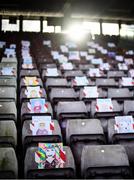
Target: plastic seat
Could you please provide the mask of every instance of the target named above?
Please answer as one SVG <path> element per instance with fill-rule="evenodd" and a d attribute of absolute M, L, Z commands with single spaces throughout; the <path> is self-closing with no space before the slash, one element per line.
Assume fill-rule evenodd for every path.
<path fill-rule="evenodd" d="M 89 146 L 84 146 L 84 147 L 82 151 L 81 162 L 81 172 L 82 178 L 93 178 L 98 179 L 117 178 L 126 178 L 130 177 L 130 171 L 128 157 L 127 155 L 124 147 L 120 145 L 97 145 Z"/>
<path fill-rule="evenodd" d="M 0 102 L 0 119 L 3 120 L 12 120 L 17 121 L 17 111 L 16 107 L 15 102 Z"/>
<path fill-rule="evenodd" d="M 45 84 L 47 89 L 49 90 L 54 87 L 69 87 L 67 80 L 64 78 L 47 78 L 46 83 L 47 84 Z"/>
<path fill-rule="evenodd" d="M 16 71 L 17 69 L 17 63 L 15 62 L 1 62 L 0 65 L 0 69 L 2 69 L 4 67 L 13 67 Z"/>
<path fill-rule="evenodd" d="M 47 111 L 42 113 L 39 112 L 39 113 L 30 112 L 28 105 L 28 102 L 23 102 L 21 108 L 21 116 L 22 124 L 24 120 L 31 119 L 33 115 L 51 115 L 53 118 L 53 113 L 52 108 L 50 102 L 46 102 L 46 104 L 45 104 L 47 108 Z"/>
<path fill-rule="evenodd" d="M 1 62 L 6 62 L 6 63 L 10 62 L 17 63 L 17 58 L 14 57 L 14 58 L 9 57 L 11 58 L 2 57 Z"/>
<path fill-rule="evenodd" d="M 114 80 L 116 79 L 110 78 L 106 78 L 108 79 L 104 78 L 104 79 L 102 78 L 100 79 L 96 79 L 96 86 L 104 88 L 113 87 L 118 87 L 118 83 Z"/>
<path fill-rule="evenodd" d="M 15 124 L 15 122 L 11 120 L 5 120 L 7 121 L 3 120 L 0 120 L 0 146 L 4 147 L 7 146 L 5 147 L 9 146 L 13 146 L 15 148 L 17 144 L 17 130 Z"/>
<path fill-rule="evenodd" d="M 57 117 L 58 119 L 71 118 L 75 117 L 76 118 L 86 118 L 88 115 L 87 109 L 85 103 L 82 101 L 69 101 L 67 102 L 59 102 L 57 106 Z"/>
<path fill-rule="evenodd" d="M 113 108 L 113 110 L 108 112 L 97 112 L 96 109 L 96 101 L 92 101 L 91 104 L 91 117 L 92 117 L 95 118 L 93 117 L 99 118 L 104 117 L 102 118 L 110 117 L 114 117 L 116 115 L 122 115 L 123 113 L 123 104 L 118 103 L 116 100 L 112 100 Z"/>
<path fill-rule="evenodd" d="M 124 88 L 118 88 L 120 89 L 112 88 L 108 88 L 108 98 L 110 98 L 118 100 L 132 99 L 133 97 L 133 92 L 131 91 L 128 90 L 130 89 Z"/>
<path fill-rule="evenodd" d="M 0 87 L 0 101 L 12 101 L 16 102 L 16 88 L 14 87 Z"/>
<path fill-rule="evenodd" d="M 102 126 L 101 127 L 101 122 L 97 119 L 68 119 L 66 123 L 66 143 L 71 147 L 77 167 L 77 172 L 79 175 L 80 177 L 80 170 L 81 154 L 82 150 L 85 145 L 94 145 L 105 144 L 105 138 Z"/>
<path fill-rule="evenodd" d="M 125 71 L 108 71 L 108 75 L 107 73 L 108 78 L 116 78 L 117 79 L 122 77 L 126 77 L 127 75 L 123 72 Z"/>
<path fill-rule="evenodd" d="M 49 178 L 55 179 L 58 178 L 75 178 L 75 165 L 73 156 L 71 151 L 69 147 L 65 146 L 63 148 L 66 153 L 66 161 L 64 167 L 65 168 L 61 168 L 45 169 L 38 169 L 37 162 L 36 164 L 35 159 L 34 157 L 35 153 L 38 149 L 38 147 L 32 147 L 28 148 L 26 153 L 24 165 L 25 167 L 25 178 L 39 178 L 37 179 L 44 178 L 42 179 Z"/>
<path fill-rule="evenodd" d="M 50 94 L 49 93 L 50 101 L 53 103 L 58 103 L 60 101 L 68 101 L 77 100 L 77 95 L 73 88 L 52 88 Z"/>
<path fill-rule="evenodd" d="M 38 70 L 21 70 L 20 73 L 20 78 L 27 76 L 33 77 L 32 76 L 40 77 L 39 72 Z"/>
<path fill-rule="evenodd" d="M 49 142 L 55 143 L 62 142 L 62 138 L 61 131 L 59 124 L 57 120 L 53 120 L 54 124 L 54 130 L 52 131 L 52 135 L 32 135 L 32 132 L 30 128 L 30 123 L 33 121 L 31 120 L 25 120 L 23 124 L 22 133 L 22 139 L 23 145 L 25 148 L 29 146 L 37 146 L 38 142 L 47 142 L 51 143 Z"/>
<path fill-rule="evenodd" d="M 134 100 L 125 100 L 124 103 L 124 115 L 134 115 L 134 107 L 133 109 L 134 105 Z"/>
<path fill-rule="evenodd" d="M 26 93 L 25 95 L 26 88 L 22 88 L 20 94 L 20 102 L 22 103 L 24 101 L 29 101 L 29 99 L 36 98 L 36 96 L 34 97 L 29 97 L 31 98 L 27 97 Z M 47 96 L 45 91 L 44 88 L 40 88 L 40 89 L 42 93 L 40 94 L 40 98 L 44 98 L 47 99 Z M 37 96 L 37 98 L 38 98 L 38 97 Z"/>
<path fill-rule="evenodd" d="M 134 132 L 130 132 L 128 131 L 127 133 L 127 128 L 125 131 L 123 130 L 125 132 L 118 132 L 115 127 L 116 127 L 116 122 L 114 118 L 112 120 L 111 118 L 108 122 L 108 135 L 109 143 L 115 144 L 119 144 L 124 146 L 126 150 L 129 160 L 131 164 L 134 164 L 134 156 L 133 152 L 134 144 Z M 124 128 L 122 124 L 122 128 L 125 129 L 125 125 L 127 126 L 126 128 L 128 127 L 128 129 L 129 131 L 129 127 L 128 126 L 130 126 L 130 124 L 126 124 L 126 121 L 124 126 Z"/>
<path fill-rule="evenodd" d="M 16 87 L 17 89 L 17 83 L 16 78 L 12 77 L 13 78 L 9 77 L 11 78 L 5 78 L 1 76 L 0 77 L 0 87 L 4 86 L 5 87 Z"/>
<path fill-rule="evenodd" d="M 69 71 L 65 71 L 63 76 L 69 80 L 70 80 L 77 76 L 84 76 L 83 72 L 80 70 L 67 70 Z"/>
<path fill-rule="evenodd" d="M 10 147 L 1 147 L 0 150 L 0 178 L 3 179 L 13 179 L 18 177 L 18 165 L 16 155 L 14 149 Z"/>

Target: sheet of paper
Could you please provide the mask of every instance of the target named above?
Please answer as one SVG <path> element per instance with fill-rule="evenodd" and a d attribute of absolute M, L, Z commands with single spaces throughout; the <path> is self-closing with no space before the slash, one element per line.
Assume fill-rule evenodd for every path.
<path fill-rule="evenodd" d="M 26 93 L 27 98 L 37 98 L 41 97 L 41 93 L 42 93 L 40 86 L 34 86 L 36 87 L 28 86 L 27 87 L 25 91 L 25 95 Z"/>
<path fill-rule="evenodd" d="M 38 135 L 36 136 L 45 135 L 52 135 L 52 133 L 54 129 L 54 123 L 51 118 L 51 116 L 32 116 L 32 123 L 30 124 L 30 128 L 32 132 L 32 135 Z"/>
<path fill-rule="evenodd" d="M 80 86 L 84 86 L 89 85 L 89 82 L 86 76 L 82 76 L 84 77 L 75 77 L 74 81 L 75 83 L 75 85 Z"/>
<path fill-rule="evenodd" d="M 113 110 L 113 105 L 111 99 L 107 98 L 109 99 L 97 99 L 96 104 L 96 111 L 99 112 L 112 112 Z"/>
<path fill-rule="evenodd" d="M 92 86 L 94 87 L 84 87 L 83 91 L 85 99 L 86 98 L 98 98 L 99 95 L 98 90 L 96 86 Z"/>
<path fill-rule="evenodd" d="M 38 146 L 38 150 L 35 154 L 35 162 L 38 163 L 38 169 L 47 169 L 62 168 L 64 167 L 66 160 L 66 154 L 64 150 L 63 149 L 63 144 L 61 143 L 39 143 Z"/>
<path fill-rule="evenodd" d="M 119 116 L 115 117 L 115 123 L 114 128 L 117 133 L 134 133 L 134 121 L 132 116 Z"/>
<path fill-rule="evenodd" d="M 46 105 L 45 99 L 41 98 L 37 98 L 39 99 L 30 99 L 30 104 L 28 104 L 28 107 L 31 113 L 46 113 L 48 110 L 47 103 Z"/>

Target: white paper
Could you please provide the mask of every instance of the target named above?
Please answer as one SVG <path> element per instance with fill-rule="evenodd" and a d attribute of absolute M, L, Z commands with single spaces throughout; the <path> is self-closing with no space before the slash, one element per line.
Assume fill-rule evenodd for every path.
<path fill-rule="evenodd" d="M 103 63 L 102 59 L 100 58 L 93 58 L 95 59 L 91 59 L 91 63 L 95 65 L 98 65 Z"/>
<path fill-rule="evenodd" d="M 113 110 L 113 105 L 111 99 L 97 99 L 96 107 L 96 111 L 99 112 L 112 112 Z"/>
<path fill-rule="evenodd" d="M 32 132 L 32 135 L 52 135 L 51 124 L 53 123 L 51 119 L 51 116 L 32 116 L 32 123 L 30 124 L 30 128 Z"/>
<path fill-rule="evenodd" d="M 133 59 L 131 58 L 125 58 L 124 60 L 127 66 L 128 65 L 133 65 L 134 63 L 133 64 Z"/>
<path fill-rule="evenodd" d="M 69 60 L 80 60 L 79 51 L 69 51 Z"/>
<path fill-rule="evenodd" d="M 134 86 L 134 80 L 130 77 L 122 77 L 121 85 L 122 84 L 124 86 Z"/>
<path fill-rule="evenodd" d="M 134 133 L 134 124 L 133 117 L 131 116 L 119 116 L 115 117 L 115 123 L 114 128 L 117 132 L 118 133 Z"/>
<path fill-rule="evenodd" d="M 62 66 L 63 69 L 66 70 L 73 70 L 73 66 L 72 63 L 63 63 Z"/>
<path fill-rule="evenodd" d="M 57 68 L 47 68 L 47 72 L 46 75 L 49 76 L 58 76 L 59 75 L 58 72 Z"/>
<path fill-rule="evenodd" d="M 124 58 L 124 57 L 120 55 L 116 55 L 115 57 L 116 61 L 123 62 Z"/>
<path fill-rule="evenodd" d="M 128 68 L 126 64 L 124 63 L 119 63 L 118 66 L 119 70 L 128 70 Z"/>
<path fill-rule="evenodd" d="M 68 51 L 69 51 L 67 46 L 63 45 L 61 45 L 60 48 L 61 52 L 64 53 L 68 53 Z"/>
<path fill-rule="evenodd" d="M 96 52 L 96 50 L 91 48 L 89 50 L 88 48 L 88 53 L 91 54 L 95 54 Z"/>
<path fill-rule="evenodd" d="M 83 92 L 85 97 L 88 98 L 98 98 L 99 95 L 98 90 L 96 86 L 92 87 L 84 87 Z"/>
<path fill-rule="evenodd" d="M 74 82 L 76 82 L 76 85 L 79 86 L 84 86 L 89 85 L 89 82 L 86 76 L 82 76 L 84 77 L 75 77 Z"/>
<path fill-rule="evenodd" d="M 134 75 L 134 69 L 130 69 L 129 72 L 130 77 L 132 77 L 133 79 Z"/>
<path fill-rule="evenodd" d="M 26 90 L 25 89 L 25 93 L 27 97 L 28 98 L 36 98 L 41 97 L 41 91 L 40 86 L 32 87 L 28 86 Z"/>
<path fill-rule="evenodd" d="M 101 77 L 100 71 L 99 68 L 90 68 L 88 73 L 90 76 L 91 77 Z"/>
<path fill-rule="evenodd" d="M 100 68 L 99 66 L 100 70 L 110 70 L 110 66 L 109 63 L 104 63 L 100 64 Z"/>

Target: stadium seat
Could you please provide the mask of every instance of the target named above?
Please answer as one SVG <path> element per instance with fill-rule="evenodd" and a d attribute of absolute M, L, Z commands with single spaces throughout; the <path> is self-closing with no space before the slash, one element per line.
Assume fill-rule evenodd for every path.
<path fill-rule="evenodd" d="M 120 145 L 95 145 L 89 146 L 90 145 L 84 147 L 82 151 L 81 162 L 81 172 L 82 178 L 104 179 L 110 178 L 126 178 L 130 177 L 131 173 L 130 172 L 128 157 L 127 155 L 124 147 Z"/>
<path fill-rule="evenodd" d="M 71 151 L 69 147 L 65 146 L 64 145 L 64 150 L 66 153 L 66 160 L 64 168 L 60 168 L 44 169 L 38 169 L 37 163 L 35 161 L 34 155 L 38 148 L 36 147 L 32 147 L 28 148 L 26 153 L 24 165 L 26 167 L 24 168 L 25 174 L 25 178 L 39 178 L 37 179 L 44 178 L 50 178 L 54 179 L 59 178 L 74 178 L 76 177 L 75 172 L 75 165 L 73 156 Z"/>
<path fill-rule="evenodd" d="M 3 120 L 12 120 L 17 121 L 17 111 L 16 107 L 15 102 L 0 102 L 0 119 Z"/>
<path fill-rule="evenodd" d="M 10 78 L 2 78 L 2 76 L 0 76 L 0 87 L 4 86 L 5 87 L 16 87 L 17 89 L 17 83 L 16 78 L 11 77 L 13 78 L 9 77 Z"/>
<path fill-rule="evenodd" d="M 10 147 L 1 147 L 0 150 L 0 178 L 3 179 L 13 179 L 18 177 L 18 165 L 17 160 L 14 149 Z"/>
<path fill-rule="evenodd" d="M 124 115 L 134 115 L 134 107 L 133 109 L 134 105 L 134 101 L 132 100 L 125 100 L 124 103 Z"/>
<path fill-rule="evenodd" d="M 108 71 L 108 75 L 107 73 L 108 78 L 112 78 L 117 79 L 122 77 L 126 77 L 127 75 L 123 72 L 125 71 Z"/>
<path fill-rule="evenodd" d="M 0 101 L 5 101 L 3 102 L 8 101 L 12 101 L 16 102 L 16 88 L 14 87 L 2 87 L 1 85 L 0 90 Z"/>
<path fill-rule="evenodd" d="M 16 126 L 14 121 L 10 120 L 6 120 L 6 121 L 4 120 L 0 120 L 0 146 L 5 147 L 11 146 L 15 148 L 17 145 L 17 131 Z"/>
<path fill-rule="evenodd" d="M 64 78 L 47 78 L 45 86 L 49 91 L 52 87 L 69 87 L 69 85 L 66 79 Z"/>
<path fill-rule="evenodd" d="M 20 78 L 27 76 L 33 76 L 40 77 L 39 72 L 39 71 L 35 69 L 36 70 L 21 70 L 20 73 Z"/>
<path fill-rule="evenodd" d="M 134 96 L 133 95 L 133 91 L 129 91 L 129 89 L 125 88 L 108 88 L 108 98 L 110 98 L 118 100 L 132 99 Z"/>
<path fill-rule="evenodd" d="M 30 123 L 31 125 L 32 120 L 25 120 L 23 124 L 22 131 L 22 141 L 23 145 L 25 148 L 29 146 L 37 146 L 37 143 L 40 142 L 47 142 L 52 143 L 50 142 L 55 143 L 62 142 L 62 139 L 61 130 L 57 120 L 53 120 L 54 122 L 54 132 L 53 130 L 52 135 L 32 135 L 32 132 L 30 128 Z"/>
<path fill-rule="evenodd" d="M 108 79 L 103 78 L 105 79 L 101 78 L 100 79 L 96 79 L 96 86 L 103 88 L 116 87 L 118 87 L 118 82 L 114 81 L 116 80 L 112 78 L 106 78 Z"/>
<path fill-rule="evenodd" d="M 130 131 L 130 126 L 131 126 L 130 122 L 128 122 L 128 125 L 126 121 L 125 120 L 125 124 L 122 123 L 121 125 L 123 129 L 123 133 L 122 130 L 120 133 L 120 131 L 118 132 L 116 128 L 116 125 L 119 126 L 116 122 L 114 118 L 108 121 L 108 135 L 109 143 L 115 144 L 119 144 L 125 147 L 129 160 L 130 163 L 133 164 L 134 164 L 134 157 L 133 153 L 134 143 L 134 132 Z M 123 117 L 122 115 L 121 117 Z M 129 119 L 127 120 L 129 121 Z"/>
<path fill-rule="evenodd" d="M 52 88 L 50 94 L 49 93 L 50 100 L 53 104 L 54 102 L 54 104 L 59 102 L 60 101 L 68 101 L 77 100 L 77 98 L 78 98 L 76 93 L 73 88 Z"/>
<path fill-rule="evenodd" d="M 88 117 L 88 114 L 87 109 L 83 101 L 67 101 L 69 102 L 62 101 L 64 102 L 59 102 L 57 106 L 57 117 L 60 121 L 60 119 L 69 118 L 84 118 Z"/>

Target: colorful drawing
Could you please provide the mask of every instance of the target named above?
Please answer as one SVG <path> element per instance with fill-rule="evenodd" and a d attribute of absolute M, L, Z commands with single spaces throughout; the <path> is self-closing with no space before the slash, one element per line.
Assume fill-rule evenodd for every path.
<path fill-rule="evenodd" d="M 46 113 L 48 110 L 48 104 L 46 104 L 45 99 L 41 98 L 37 98 L 39 99 L 30 99 L 30 103 L 28 103 L 28 108 L 31 113 Z"/>
<path fill-rule="evenodd" d="M 38 79 L 36 78 L 38 77 L 25 77 L 23 80 L 25 85 L 28 86 L 37 86 L 39 83 Z"/>
<path fill-rule="evenodd" d="M 39 143 L 38 147 L 38 151 L 35 154 L 35 162 L 38 163 L 38 169 L 48 169 L 59 168 L 63 168 L 66 160 L 66 155 L 64 150 L 63 149 L 63 144 L 61 143 Z"/>
<path fill-rule="evenodd" d="M 80 86 L 84 86 L 89 85 L 89 82 L 86 76 L 82 76 L 84 77 L 75 77 L 75 79 L 73 81 L 73 85 Z"/>
<path fill-rule="evenodd" d="M 26 93 L 27 98 L 34 98 L 41 97 L 42 93 L 42 91 L 40 87 L 40 86 L 33 87 L 29 86 L 28 85 L 25 91 L 25 95 Z"/>
<path fill-rule="evenodd" d="M 1 73 L 3 74 L 1 75 L 14 75 L 14 71 L 13 67 L 2 67 Z"/>
<path fill-rule="evenodd" d="M 32 132 L 32 135 L 52 135 L 52 131 L 54 130 L 54 123 L 51 118 L 51 116 L 32 116 L 32 123 L 30 124 L 30 128 Z"/>

